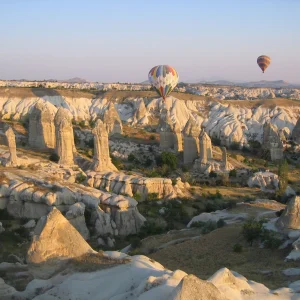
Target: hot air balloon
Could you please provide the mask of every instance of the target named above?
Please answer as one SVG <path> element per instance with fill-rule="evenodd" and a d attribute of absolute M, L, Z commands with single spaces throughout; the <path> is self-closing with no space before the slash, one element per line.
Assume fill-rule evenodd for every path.
<path fill-rule="evenodd" d="M 267 68 L 270 65 L 271 61 L 270 57 L 269 57 L 265 55 L 262 55 L 257 58 L 257 63 L 263 72 L 264 74 L 264 72 Z"/>
<path fill-rule="evenodd" d="M 165 100 L 166 98 L 171 92 L 174 89 L 178 82 L 179 77 L 178 74 L 175 69 L 170 66 L 166 65 L 160 65 L 152 68 L 148 74 L 148 78 L 151 84 L 156 90 L 161 97 Z"/>

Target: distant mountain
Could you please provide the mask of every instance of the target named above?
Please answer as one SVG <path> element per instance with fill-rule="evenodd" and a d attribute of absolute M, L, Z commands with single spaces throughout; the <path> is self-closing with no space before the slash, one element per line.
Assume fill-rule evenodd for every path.
<path fill-rule="evenodd" d="M 70 79 L 64 80 L 59 80 L 59 82 L 75 83 L 84 83 L 88 82 L 84 79 L 77 77 L 75 77 Z"/>
<path fill-rule="evenodd" d="M 141 84 L 150 84 L 149 80 L 147 80 L 140 83 Z"/>
<path fill-rule="evenodd" d="M 264 80 L 255 82 L 238 82 L 223 80 L 219 80 L 215 81 L 202 81 L 196 84 L 207 84 L 216 85 L 235 86 L 239 86 L 246 87 L 251 88 L 249 87 L 266 88 L 300 88 L 300 84 L 294 84 L 281 80 L 272 81 L 268 81 Z"/>
<path fill-rule="evenodd" d="M 291 84 L 287 82 L 282 80 L 273 81 L 269 81 L 261 80 L 263 81 L 253 82 L 243 83 L 240 85 L 247 87 L 263 87 L 280 88 L 284 88 L 288 87 L 288 88 L 292 87 L 296 87 L 298 85 Z M 299 84 L 298 87 L 300 86 Z"/>

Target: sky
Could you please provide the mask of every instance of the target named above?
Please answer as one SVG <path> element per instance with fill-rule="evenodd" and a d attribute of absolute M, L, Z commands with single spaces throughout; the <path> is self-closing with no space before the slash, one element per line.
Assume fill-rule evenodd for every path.
<path fill-rule="evenodd" d="M 78 76 L 89 81 L 108 82 L 141 82 L 147 79 L 149 70 L 155 65 L 168 64 L 175 68 L 179 74 L 180 81 L 192 81 L 222 79 L 240 81 L 283 80 L 293 83 L 300 83 L 300 1 L 295 0 L 159 0 L 18 0 L 0 0 L 0 26 L 1 30 L 0 55 L 0 79 L 24 79 L 33 80 L 56 79 L 62 80 Z M 263 54 L 270 56 L 273 61 L 264 75 L 256 64 L 257 57 Z"/>

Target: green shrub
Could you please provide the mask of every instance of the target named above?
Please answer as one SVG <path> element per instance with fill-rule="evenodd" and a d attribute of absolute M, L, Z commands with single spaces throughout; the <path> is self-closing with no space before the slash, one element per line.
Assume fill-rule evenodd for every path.
<path fill-rule="evenodd" d="M 246 203 L 253 202 L 255 199 L 250 196 L 246 196 L 244 199 L 245 204 Z"/>
<path fill-rule="evenodd" d="M 230 177 L 237 177 L 237 173 L 236 169 L 232 169 L 231 171 L 230 169 L 229 176 Z"/>
<path fill-rule="evenodd" d="M 224 227 L 226 225 L 226 221 L 225 223 L 224 219 L 219 219 L 217 222 L 217 227 L 220 228 Z"/>
<path fill-rule="evenodd" d="M 135 161 L 135 157 L 131 152 L 128 156 L 128 162 L 134 162 Z"/>
<path fill-rule="evenodd" d="M 157 157 L 156 159 L 157 165 L 162 166 L 166 165 L 167 166 L 173 170 L 176 169 L 178 161 L 176 155 L 170 152 L 163 152 L 160 157 Z"/>
<path fill-rule="evenodd" d="M 216 178 L 218 176 L 216 172 L 212 171 L 209 173 L 209 177 L 212 178 Z"/>
<path fill-rule="evenodd" d="M 27 239 L 31 236 L 29 236 L 29 232 L 26 228 L 22 227 L 20 227 L 14 230 L 15 234 L 16 233 L 21 237 Z"/>
<path fill-rule="evenodd" d="M 93 128 L 95 127 L 95 124 L 96 122 L 92 120 L 90 120 L 89 123 L 90 127 Z"/>
<path fill-rule="evenodd" d="M 250 246 L 252 246 L 254 240 L 255 240 L 259 239 L 262 232 L 262 223 L 254 219 L 250 219 L 244 223 L 242 233 L 245 239 L 249 242 Z"/>
<path fill-rule="evenodd" d="M 49 156 L 49 160 L 57 163 L 58 162 L 60 158 L 56 153 L 53 153 Z"/>
<path fill-rule="evenodd" d="M 10 215 L 6 209 L 0 209 L 0 218 L 1 222 L 3 220 L 13 220 L 14 218 L 14 217 Z"/>
<path fill-rule="evenodd" d="M 91 138 L 90 140 L 86 142 L 86 145 L 90 148 L 94 149 L 94 138 Z"/>
<path fill-rule="evenodd" d="M 139 193 L 135 193 L 133 196 L 134 199 L 139 202 L 142 198 L 142 195 Z"/>
<path fill-rule="evenodd" d="M 76 179 L 76 183 L 80 183 L 79 184 L 85 181 L 87 177 L 81 172 L 78 174 L 77 173 Z"/>
<path fill-rule="evenodd" d="M 111 158 L 112 162 L 118 170 L 119 168 L 120 170 L 120 168 L 122 164 L 120 159 L 113 156 Z"/>
<path fill-rule="evenodd" d="M 165 230 L 166 229 L 162 227 L 157 225 L 155 222 L 152 222 L 146 221 L 143 226 L 142 226 L 138 235 L 141 239 L 142 238 L 146 237 L 150 235 L 155 235 L 163 233 Z"/>
<path fill-rule="evenodd" d="M 131 246 L 134 250 L 135 249 L 141 246 L 142 245 L 141 240 L 138 236 L 135 236 L 130 239 Z"/>
<path fill-rule="evenodd" d="M 239 150 L 240 146 L 241 145 L 237 142 L 232 142 L 230 146 L 230 149 L 233 150 Z"/>
<path fill-rule="evenodd" d="M 220 146 L 221 145 L 221 141 L 220 138 L 219 138 L 215 136 L 214 135 L 211 139 L 213 145 L 216 146 Z"/>
<path fill-rule="evenodd" d="M 237 253 L 241 253 L 243 250 L 243 248 L 241 244 L 237 243 L 235 245 L 234 243 L 233 250 L 233 251 Z"/>
<path fill-rule="evenodd" d="M 159 200 L 158 195 L 158 193 L 149 193 L 147 196 L 147 200 L 150 201 L 158 201 Z"/>
<path fill-rule="evenodd" d="M 212 231 L 217 229 L 218 227 L 217 228 L 217 223 L 213 221 L 209 221 L 205 223 L 204 227 L 203 227 L 201 232 L 203 233 L 201 234 L 206 234 L 211 232 Z"/>
<path fill-rule="evenodd" d="M 185 173 L 189 171 L 188 167 L 186 166 L 182 166 L 182 171 Z"/>
<path fill-rule="evenodd" d="M 154 135 L 150 135 L 149 139 L 153 141 L 157 139 L 156 138 Z"/>
<path fill-rule="evenodd" d="M 263 242 L 265 247 L 271 249 L 278 249 L 279 247 L 282 243 L 281 239 L 279 238 L 277 233 L 276 232 L 264 229 L 263 230 L 261 236 Z"/>

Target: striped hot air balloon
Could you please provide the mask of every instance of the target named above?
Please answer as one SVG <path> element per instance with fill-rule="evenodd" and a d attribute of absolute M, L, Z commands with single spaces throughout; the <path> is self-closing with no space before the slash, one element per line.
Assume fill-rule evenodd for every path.
<path fill-rule="evenodd" d="M 270 57 L 269 57 L 265 55 L 262 55 L 257 58 L 257 63 L 263 72 L 264 74 L 264 72 L 268 67 L 270 65 L 271 61 Z"/>
<path fill-rule="evenodd" d="M 148 74 L 148 78 L 151 84 L 156 90 L 161 97 L 165 100 L 166 98 L 171 92 L 174 89 L 178 82 L 179 77 L 178 74 L 175 69 L 170 66 L 166 65 L 160 65 L 152 68 Z"/>

